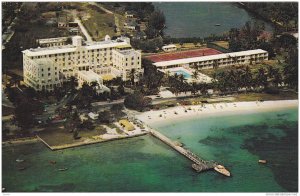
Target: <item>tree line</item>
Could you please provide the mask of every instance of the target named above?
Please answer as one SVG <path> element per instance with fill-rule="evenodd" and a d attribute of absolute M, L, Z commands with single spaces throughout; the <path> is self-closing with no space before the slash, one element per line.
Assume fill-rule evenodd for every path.
<path fill-rule="evenodd" d="M 278 27 L 278 23 L 282 26 L 285 31 L 297 29 L 298 27 L 298 3 L 296 2 L 244 2 L 243 4 L 247 9 L 256 14 L 269 21 L 270 21 L 274 22 Z"/>

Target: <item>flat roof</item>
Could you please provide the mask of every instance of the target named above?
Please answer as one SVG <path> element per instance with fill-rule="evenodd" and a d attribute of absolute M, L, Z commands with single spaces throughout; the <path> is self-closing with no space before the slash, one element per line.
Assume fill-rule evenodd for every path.
<path fill-rule="evenodd" d="M 168 45 L 166 45 L 161 48 L 174 48 L 175 47 L 176 49 L 176 45 L 172 44 Z"/>
<path fill-rule="evenodd" d="M 169 53 L 159 54 L 147 56 L 144 57 L 154 62 L 168 61 L 173 60 L 189 58 L 196 57 L 211 55 L 219 54 L 223 53 L 219 51 L 211 48 L 204 48 L 200 49 L 197 49 L 184 51 L 180 51 Z"/>
<path fill-rule="evenodd" d="M 42 48 L 27 49 L 21 52 L 24 53 L 28 56 L 39 56 L 55 54 L 66 53 L 70 52 L 74 52 L 76 51 L 76 47 L 72 45 L 65 45 L 61 46 L 57 46 Z"/>
<path fill-rule="evenodd" d="M 117 52 L 121 54 L 126 55 L 134 54 L 138 51 L 133 50 L 135 49 L 130 49 L 128 50 L 118 50 Z"/>
<path fill-rule="evenodd" d="M 267 51 L 261 49 L 257 49 L 255 50 L 250 50 L 237 52 L 220 54 L 214 55 L 205 56 L 190 58 L 178 59 L 176 60 L 164 61 L 153 63 L 154 65 L 158 67 L 162 67 L 172 65 L 189 63 L 203 61 L 211 60 L 215 60 L 223 58 L 228 58 L 229 56 L 233 57 L 238 56 L 251 55 L 256 54 L 267 53 Z"/>
<path fill-rule="evenodd" d="M 77 48 L 76 46 L 72 45 L 68 44 L 70 45 L 58 46 L 57 46 L 42 48 L 27 49 L 21 52 L 24 53 L 28 56 L 39 56 L 55 54 L 66 53 L 75 52 Z M 123 41 L 109 40 L 111 41 L 106 41 L 98 42 L 86 43 L 88 44 L 81 46 L 88 50 L 98 49 L 107 48 L 118 47 L 123 46 L 127 46 L 128 44 L 127 42 Z"/>
<path fill-rule="evenodd" d="M 102 77 L 93 71 L 91 70 L 88 71 L 78 71 L 78 74 L 83 75 L 81 76 L 85 77 L 86 80 L 92 81 L 96 81 Z"/>
<path fill-rule="evenodd" d="M 69 38 L 67 37 L 59 37 L 55 38 L 52 38 L 38 39 L 39 43 L 47 43 L 58 42 L 62 42 L 67 40 Z"/>
<path fill-rule="evenodd" d="M 115 47 L 117 48 L 131 48 L 131 45 L 129 44 L 125 45 L 121 45 Z"/>

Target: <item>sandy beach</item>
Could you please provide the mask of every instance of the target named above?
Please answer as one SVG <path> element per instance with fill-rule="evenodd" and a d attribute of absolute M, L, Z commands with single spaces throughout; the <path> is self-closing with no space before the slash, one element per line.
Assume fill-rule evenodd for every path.
<path fill-rule="evenodd" d="M 162 123 L 171 121 L 185 120 L 195 118 L 199 118 L 203 117 L 219 115 L 236 114 L 237 112 L 242 113 L 250 113 L 266 111 L 274 111 L 285 108 L 296 107 L 298 106 L 298 100 L 281 100 L 277 101 L 265 101 L 261 102 L 257 101 L 251 102 L 240 102 L 222 103 L 210 104 L 210 103 L 199 105 L 182 106 L 178 106 L 166 109 L 153 111 L 153 110 L 146 112 L 136 116 L 136 118 L 145 123 L 151 125 L 158 123 Z"/>

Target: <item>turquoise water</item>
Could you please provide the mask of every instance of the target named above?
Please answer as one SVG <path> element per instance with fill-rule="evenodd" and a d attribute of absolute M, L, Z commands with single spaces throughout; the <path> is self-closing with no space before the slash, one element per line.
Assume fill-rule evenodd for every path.
<path fill-rule="evenodd" d="M 271 25 L 260 20 L 252 16 L 243 9 L 238 7 L 234 3 L 206 2 L 166 2 L 158 3 L 153 3 L 156 7 L 164 12 L 166 19 L 166 25 L 167 27 L 164 31 L 166 35 L 173 37 L 206 37 L 212 34 L 219 35 L 226 31 L 228 31 L 232 28 L 239 28 L 243 26 L 247 21 L 259 21 L 265 23 L 266 30 L 270 31 L 273 29 Z M 220 26 L 215 26 L 216 24 L 220 24 Z"/>
<path fill-rule="evenodd" d="M 156 139 L 150 136 L 146 136 L 57 151 L 51 151 L 40 143 L 15 146 L 2 148 L 3 157 L 2 180 L 3 187 L 12 192 L 44 191 L 109 192 L 249 192 L 266 192 L 297 191 L 297 171 L 298 161 L 297 142 L 298 135 L 297 108 L 273 112 L 226 116 L 211 117 L 173 123 L 156 125 L 159 130 L 173 139 L 181 142 L 194 152 L 208 160 L 215 160 L 225 165 L 233 175 L 231 179 L 214 172 L 205 172 L 197 175 L 191 168 L 191 162 Z M 18 158 L 25 159 L 24 165 L 29 168 L 22 171 L 17 170 L 18 164 L 14 161 Z M 261 165 L 257 163 L 258 159 L 267 159 L 269 164 Z M 69 167 L 68 171 L 60 172 L 57 168 Z M 50 164 L 49 160 L 58 161 L 55 165 Z"/>
<path fill-rule="evenodd" d="M 184 75 L 182 76 L 186 79 L 191 78 L 191 75 L 188 73 L 182 70 L 178 70 L 180 71 L 175 71 L 172 73 L 176 73 L 178 75 Z"/>

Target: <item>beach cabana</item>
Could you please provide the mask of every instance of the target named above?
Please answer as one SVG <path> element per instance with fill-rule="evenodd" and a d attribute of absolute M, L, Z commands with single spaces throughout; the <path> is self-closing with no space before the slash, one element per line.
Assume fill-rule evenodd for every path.
<path fill-rule="evenodd" d="M 121 126 L 125 128 L 125 130 L 130 131 L 134 130 L 135 129 L 133 125 L 132 126 L 132 122 L 131 124 L 128 120 L 122 119 L 124 120 L 120 120 L 119 123 Z"/>

